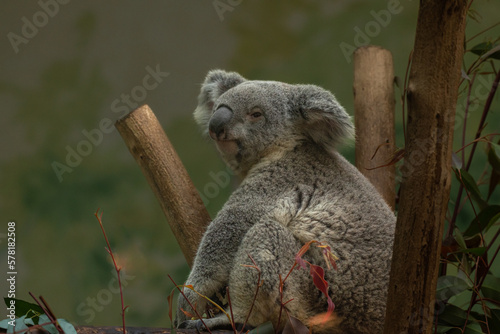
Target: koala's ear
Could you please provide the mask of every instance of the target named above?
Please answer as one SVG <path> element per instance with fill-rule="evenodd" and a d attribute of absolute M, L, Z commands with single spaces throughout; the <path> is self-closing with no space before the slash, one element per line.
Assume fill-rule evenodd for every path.
<path fill-rule="evenodd" d="M 296 85 L 295 98 L 295 104 L 300 115 L 299 125 L 303 135 L 322 146 L 329 151 L 335 149 L 338 144 L 354 136 L 354 127 L 348 114 L 338 102 L 332 93 L 314 85 Z"/>
<path fill-rule="evenodd" d="M 198 105 L 194 113 L 194 117 L 197 123 L 201 126 L 204 131 L 208 131 L 208 123 L 212 114 L 213 106 L 218 97 L 228 90 L 247 80 L 235 72 L 228 72 L 221 70 L 211 70 L 207 75 L 203 84 L 202 83 L 201 91 L 198 97 Z"/>

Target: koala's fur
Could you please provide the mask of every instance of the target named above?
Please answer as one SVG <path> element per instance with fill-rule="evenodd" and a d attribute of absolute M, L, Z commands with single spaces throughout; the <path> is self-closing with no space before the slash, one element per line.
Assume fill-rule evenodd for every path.
<path fill-rule="evenodd" d="M 225 161 L 243 180 L 209 226 L 200 244 L 192 270 L 186 283 L 202 294 L 211 297 L 229 287 L 235 323 L 243 324 L 253 301 L 258 278 L 257 270 L 241 265 L 251 265 L 250 255 L 260 269 L 263 282 L 248 322 L 251 327 L 271 320 L 276 328 L 283 328 L 287 313 L 283 312 L 281 324 L 277 323 L 280 310 L 279 275 L 285 276 L 293 266 L 296 253 L 307 241 L 316 240 L 329 245 L 337 258 L 338 270 L 325 271 L 325 278 L 329 283 L 329 294 L 335 304 L 335 321 L 330 322 L 330 328 L 321 330 L 328 333 L 381 333 L 383 326 L 395 224 L 395 216 L 371 184 L 354 167 L 335 151 L 336 144 L 353 134 L 353 127 L 349 117 L 331 93 L 319 87 L 311 85 L 294 85 L 270 81 L 248 81 L 237 73 L 214 70 L 209 73 L 201 89 L 195 119 L 215 142 Z M 308 326 L 312 317 L 327 310 L 326 297 L 314 286 L 308 270 L 295 269 L 284 285 L 283 301 L 293 300 L 286 305 L 289 313 Z M 312 263 L 326 267 L 321 251 L 313 245 L 304 257 Z M 220 314 L 204 321 L 211 328 L 228 327 L 229 322 L 225 315 Z M 201 326 L 199 320 L 187 320 L 182 312 L 178 310 L 176 322 L 179 327 L 194 328 Z M 207 303 L 191 290 L 184 289 L 186 297 L 202 311 Z M 179 308 L 192 311 L 184 298 L 179 296 Z"/>

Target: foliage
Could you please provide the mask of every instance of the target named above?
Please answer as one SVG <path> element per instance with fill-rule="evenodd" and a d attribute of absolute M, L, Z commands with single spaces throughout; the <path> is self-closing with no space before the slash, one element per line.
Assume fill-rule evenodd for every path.
<path fill-rule="evenodd" d="M 13 302 L 15 306 L 15 309 L 14 319 L 5 319 L 0 322 L 0 328 L 5 329 L 7 333 L 24 333 L 32 331 L 39 328 L 51 334 L 65 333 L 70 334 L 75 334 L 77 333 L 74 327 L 70 323 L 63 319 L 57 319 L 55 318 L 43 299 L 41 298 L 45 305 L 44 306 L 31 303 L 21 300 L 9 298 L 3 298 L 8 310 Z"/>
<path fill-rule="evenodd" d="M 470 43 L 491 28 L 489 28 L 466 41 L 466 48 L 472 45 L 465 53 L 460 90 L 464 104 L 458 103 L 455 123 L 456 137 L 461 148 L 453 153 L 453 171 L 456 177 L 453 186 L 458 191 L 452 192 L 443 239 L 441 268 L 436 291 L 435 333 L 498 333 L 500 329 L 500 278 L 492 271 L 493 265 L 500 250 L 500 210 L 497 187 L 500 182 L 500 148 L 499 131 L 484 134 L 489 118 L 499 118 L 492 114 L 492 105 L 500 77 L 500 71 L 496 68 L 500 54 L 500 38 L 489 39 L 480 43 Z M 473 139 L 467 145 L 470 129 L 470 123 L 479 117 Z M 473 218 L 468 220 L 462 217 L 468 210 L 472 210 Z M 480 175 L 476 175 L 479 162 L 483 165 Z M 478 87 L 482 88 L 487 94 L 478 95 Z M 401 98 L 404 112 L 405 87 Z M 475 151 L 478 145 L 484 146 L 484 151 Z M 475 163 L 475 169 L 470 168 Z"/>

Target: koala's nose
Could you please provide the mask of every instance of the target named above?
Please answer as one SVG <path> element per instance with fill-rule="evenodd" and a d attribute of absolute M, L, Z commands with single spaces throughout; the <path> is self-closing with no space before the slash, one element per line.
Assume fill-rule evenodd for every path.
<path fill-rule="evenodd" d="M 224 139 L 226 130 L 226 125 L 231 119 L 233 115 L 232 110 L 227 107 L 223 106 L 217 109 L 212 116 L 209 123 L 209 133 L 212 139 L 217 140 Z"/>

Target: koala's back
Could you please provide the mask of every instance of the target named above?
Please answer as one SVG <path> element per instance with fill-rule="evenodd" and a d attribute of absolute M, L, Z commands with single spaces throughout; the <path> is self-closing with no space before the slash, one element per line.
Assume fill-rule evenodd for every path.
<path fill-rule="evenodd" d="M 344 318 L 342 328 L 359 333 L 370 332 L 374 333 L 382 330 L 391 259 L 395 217 L 373 186 L 348 162 L 338 153 L 328 153 L 322 148 L 312 144 L 303 143 L 278 159 L 263 162 L 252 170 L 239 188 L 235 191 L 219 214 L 232 211 L 248 212 L 250 216 L 242 218 L 250 224 L 261 221 L 273 221 L 287 228 L 301 244 L 313 240 L 321 241 L 330 246 L 337 257 L 337 270 L 327 271 L 325 276 L 330 285 L 330 294 L 340 316 Z M 326 298 L 311 301 L 311 308 L 326 307 Z M 325 262 L 318 251 L 316 257 L 311 259 L 318 265 L 325 267 Z M 240 248 L 246 248 L 243 243 Z M 300 308 L 307 307 L 302 304 Z"/>

